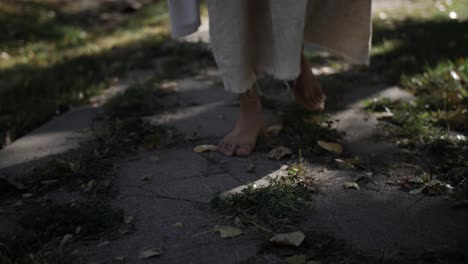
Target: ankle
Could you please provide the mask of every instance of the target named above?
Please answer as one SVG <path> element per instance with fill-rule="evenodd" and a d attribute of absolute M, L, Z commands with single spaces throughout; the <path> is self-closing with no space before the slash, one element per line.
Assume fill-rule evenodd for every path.
<path fill-rule="evenodd" d="M 260 98 L 258 95 L 258 94 L 255 89 L 251 89 L 246 92 L 240 95 L 239 102 L 240 100 L 240 107 L 243 108 L 255 108 L 262 107 Z"/>

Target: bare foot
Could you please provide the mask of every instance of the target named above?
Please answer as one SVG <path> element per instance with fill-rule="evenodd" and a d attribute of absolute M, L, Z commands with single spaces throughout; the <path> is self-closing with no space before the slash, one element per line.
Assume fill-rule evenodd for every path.
<path fill-rule="evenodd" d="M 264 122 L 261 103 L 257 92 L 253 89 L 240 96 L 240 113 L 234 128 L 218 145 L 218 151 L 228 156 L 238 155 L 239 156 L 247 156 L 251 154 L 256 145 L 257 137 L 261 134 L 264 129 Z"/>
<path fill-rule="evenodd" d="M 326 97 L 317 78 L 312 74 L 311 67 L 306 58 L 302 54 L 301 63 L 301 73 L 297 79 L 294 86 L 293 90 L 296 100 L 300 103 L 307 109 L 313 111 L 323 111 L 325 103 Z"/>

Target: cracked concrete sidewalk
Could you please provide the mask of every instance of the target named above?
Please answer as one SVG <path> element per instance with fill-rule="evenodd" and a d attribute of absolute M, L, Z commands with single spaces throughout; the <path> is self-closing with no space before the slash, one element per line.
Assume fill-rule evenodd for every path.
<path fill-rule="evenodd" d="M 163 255 L 150 261 L 156 263 L 221 263 L 238 263 L 256 254 L 264 240 L 256 234 L 249 233 L 234 239 L 224 240 L 210 230 L 216 225 L 222 223 L 222 218 L 211 210 L 209 202 L 215 193 L 221 193 L 255 181 L 279 170 L 284 162 L 268 159 L 265 152 L 258 151 L 248 158 L 229 158 L 216 154 L 198 154 L 191 151 L 195 145 L 205 143 L 214 144 L 230 129 L 235 117 L 236 105 L 233 97 L 222 90 L 216 72 L 202 82 L 192 79 L 180 80 L 178 87 L 178 92 L 166 107 L 166 113 L 152 118 L 157 123 L 173 126 L 188 135 L 196 135 L 197 139 L 190 143 L 183 143 L 168 149 L 145 153 L 130 158 L 120 164 L 118 183 L 121 195 L 113 204 L 124 209 L 126 213 L 135 217 L 136 232 L 126 237 L 111 242 L 107 247 L 101 248 L 90 245 L 85 253 L 98 263 L 109 262 L 116 256 L 124 255 L 129 263 L 142 263 L 148 261 L 138 259 L 138 253 L 147 248 L 157 247 L 165 249 Z M 322 170 L 327 164 L 311 163 L 312 172 L 323 181 L 324 192 L 313 196 L 313 207 L 300 227 L 303 230 L 327 231 L 348 242 L 354 249 L 379 256 L 389 252 L 409 252 L 413 255 L 428 249 L 455 246 L 458 241 L 466 240 L 468 212 L 454 209 L 441 197 L 427 197 L 400 192 L 396 187 L 387 185 L 384 177 L 377 178 L 377 190 L 363 189 L 359 191 L 342 190 L 342 183 L 360 176 L 358 172 L 339 170 Z M 375 140 L 377 122 L 361 108 L 358 98 L 363 99 L 359 94 L 368 97 L 384 94 L 391 97 L 404 98 L 408 95 L 396 87 L 366 82 L 366 76 L 355 76 L 357 81 L 339 91 L 327 90 L 330 95 L 330 108 L 334 109 L 333 117 L 341 120 L 338 129 L 345 132 L 344 145 L 349 152 L 391 162 L 403 159 L 406 154 L 390 143 Z M 256 164 L 256 173 L 246 172 L 249 164 Z M 272 114 L 267 112 L 269 125 L 277 122 Z M 353 93 L 342 92 L 353 88 Z M 175 223 L 182 223 L 182 227 L 176 227 Z"/>
<path fill-rule="evenodd" d="M 119 162 L 116 184 L 120 194 L 111 204 L 135 218 L 135 232 L 112 241 L 104 247 L 97 247 L 103 241 L 91 241 L 79 251 L 93 263 L 112 263 L 115 257 L 124 256 L 127 263 L 238 263 L 257 254 L 265 239 L 257 234 L 249 232 L 235 239 L 223 239 L 211 231 L 214 226 L 223 222 L 223 218 L 212 211 L 209 203 L 214 194 L 228 191 L 278 172 L 285 162 L 268 159 L 265 151 L 258 151 L 248 158 L 226 157 L 216 154 L 197 154 L 191 150 L 196 144 L 216 144 L 231 128 L 237 113 L 237 103 L 234 96 L 222 91 L 218 71 L 210 70 L 201 78 L 190 78 L 178 81 L 177 92 L 164 100 L 166 112 L 149 118 L 153 123 L 175 127 L 192 140 L 169 148 L 150 152 L 138 153 Z M 396 252 L 407 252 L 415 255 L 427 249 L 451 248 L 461 242 L 467 242 L 468 232 L 468 211 L 452 209 L 449 202 L 442 197 L 430 197 L 405 193 L 387 184 L 385 176 L 376 177 L 377 189 L 343 190 L 342 183 L 361 176 L 359 172 L 335 169 L 323 170 L 330 165 L 311 160 L 311 172 L 322 181 L 323 191 L 313 196 L 313 205 L 299 229 L 317 231 L 327 231 L 344 240 L 355 249 L 371 255 L 381 256 Z M 336 87 L 324 87 L 329 100 L 327 108 L 332 110 L 332 118 L 340 120 L 337 130 L 346 132 L 342 143 L 347 152 L 367 157 L 378 162 L 392 162 L 403 161 L 411 155 L 401 150 L 394 144 L 376 138 L 378 122 L 363 109 L 360 103 L 363 99 L 381 96 L 406 99 L 409 95 L 397 87 L 387 85 L 377 80 L 372 80 L 368 74 L 351 72 L 349 78 L 353 80 Z M 94 108 L 83 108 L 68 113 L 52 121 L 0 151 L 0 174 L 19 173 L 51 155 L 61 153 L 73 147 L 86 138 L 80 131 L 89 127 L 92 119 L 100 109 Z M 160 257 L 144 260 L 139 258 L 140 252 L 149 248 L 161 248 L 164 252 Z M 13 223 L 0 214 L 0 231 L 8 230 Z M 188 41 L 207 40 L 206 27 L 201 34 L 192 36 Z M 266 110 L 269 124 L 278 123 L 277 117 Z M 246 171 L 250 164 L 255 164 L 256 169 L 253 174 Z"/>
<path fill-rule="evenodd" d="M 265 240 L 257 234 L 249 232 L 237 238 L 225 240 L 210 230 L 216 225 L 222 223 L 222 217 L 211 210 L 209 200 L 217 193 L 221 193 L 255 181 L 278 171 L 285 162 L 268 159 L 265 151 L 258 151 L 248 158 L 226 157 L 216 153 L 198 154 L 192 150 L 196 144 L 216 144 L 231 128 L 237 114 L 237 104 L 234 96 L 225 93 L 220 85 L 218 73 L 212 69 L 202 78 L 191 78 L 178 81 L 177 92 L 164 98 L 166 113 L 147 118 L 156 123 L 175 127 L 193 140 L 166 149 L 135 154 L 118 163 L 117 185 L 120 193 L 111 203 L 135 218 L 136 232 L 111 241 L 107 246 L 97 247 L 102 241 L 91 242 L 79 252 L 96 263 L 111 263 L 116 256 L 125 256 L 127 263 L 221 263 L 238 263 L 256 254 Z M 359 191 L 342 190 L 343 182 L 359 177 L 360 172 L 331 169 L 323 170 L 330 165 L 311 160 L 311 172 L 322 181 L 323 192 L 313 196 L 313 206 L 299 229 L 305 230 L 326 231 L 349 243 L 354 249 L 379 256 L 388 252 L 421 252 L 427 249 L 455 246 L 457 242 L 465 241 L 468 234 L 468 212 L 451 208 L 448 202 L 441 197 L 428 197 L 401 192 L 395 187 L 386 184 L 385 177 L 377 178 L 377 189 L 363 189 Z M 393 162 L 404 159 L 409 154 L 403 153 L 396 145 L 374 139 L 377 132 L 377 121 L 363 110 L 360 104 L 361 99 L 383 95 L 405 99 L 408 95 L 399 89 L 369 80 L 369 76 L 358 73 L 348 73 L 354 81 L 326 90 L 333 119 L 341 119 L 336 129 L 346 132 L 343 144 L 347 152 L 370 157 L 375 160 Z M 149 261 L 140 259 L 139 255 L 142 250 L 155 247 L 164 249 L 164 254 Z M 69 114 L 51 123 L 64 122 L 60 127 L 73 131 L 77 123 L 75 115 Z M 20 140 L 0 153 L 7 156 L 15 147 L 22 151 L 35 151 L 38 146 L 25 144 Z M 266 110 L 269 125 L 277 123 L 277 117 Z M 46 133 L 51 124 L 46 125 L 30 135 Z M 255 173 L 249 173 L 247 169 L 250 164 L 255 164 Z M 47 140 L 41 148 L 47 149 Z"/>

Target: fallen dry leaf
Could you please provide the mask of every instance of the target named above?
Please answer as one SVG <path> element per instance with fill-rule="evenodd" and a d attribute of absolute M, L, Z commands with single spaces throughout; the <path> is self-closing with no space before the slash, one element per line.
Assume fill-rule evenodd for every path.
<path fill-rule="evenodd" d="M 320 147 L 328 151 L 333 152 L 339 154 L 341 154 L 343 151 L 342 145 L 338 143 L 328 142 L 318 140 L 317 143 Z"/>
<path fill-rule="evenodd" d="M 183 223 L 182 222 L 178 222 L 174 224 L 173 223 L 173 227 L 178 228 L 182 228 L 183 227 Z"/>
<path fill-rule="evenodd" d="M 409 194 L 414 195 L 421 194 L 426 187 L 426 186 L 419 188 L 411 190 L 410 192 L 409 190 Z"/>
<path fill-rule="evenodd" d="M 340 159 L 336 159 L 334 160 L 338 168 L 344 170 L 351 170 L 355 169 L 355 166 L 352 164 L 347 162 L 347 161 Z"/>
<path fill-rule="evenodd" d="M 285 258 L 285 262 L 289 264 L 306 264 L 306 256 L 302 254 L 300 255 L 294 255 L 287 258 Z"/>
<path fill-rule="evenodd" d="M 343 185 L 344 188 L 347 189 L 351 189 L 360 190 L 360 189 L 359 185 L 355 182 L 345 182 Z"/>
<path fill-rule="evenodd" d="M 134 217 L 129 215 L 125 216 L 124 217 L 124 223 L 127 224 L 133 224 L 134 222 Z"/>
<path fill-rule="evenodd" d="M 151 249 L 147 249 L 141 252 L 140 254 L 140 258 L 142 259 L 146 259 L 151 258 L 162 255 L 162 250 L 157 248 L 153 248 Z"/>
<path fill-rule="evenodd" d="M 297 247 L 301 245 L 304 240 L 306 236 L 301 232 L 297 231 L 295 232 L 279 234 L 278 234 L 274 236 L 270 239 L 270 242 L 277 244 L 289 246 L 293 246 Z"/>
<path fill-rule="evenodd" d="M 67 243 L 73 238 L 72 234 L 68 234 L 64 235 L 60 243 L 60 247 L 62 247 Z"/>
<path fill-rule="evenodd" d="M 276 147 L 269 152 L 267 156 L 271 159 L 281 160 L 283 158 L 288 155 L 291 155 L 292 153 L 291 149 L 288 148 L 283 146 L 279 146 L 277 147 Z"/>
<path fill-rule="evenodd" d="M 374 113 L 374 117 L 379 120 L 380 120 L 386 119 L 391 118 L 395 115 L 390 111 L 386 111 L 384 112 L 380 112 Z"/>
<path fill-rule="evenodd" d="M 119 229 L 118 231 L 121 235 L 125 235 L 130 233 L 132 231 L 128 229 Z"/>
<path fill-rule="evenodd" d="M 124 262 L 126 258 L 127 257 L 121 256 L 116 256 L 114 259 L 115 262 Z"/>
<path fill-rule="evenodd" d="M 220 234 L 221 238 L 233 238 L 242 235 L 243 233 L 241 229 L 236 227 L 230 226 L 215 226 L 213 229 L 213 231 L 221 233 Z"/>
<path fill-rule="evenodd" d="M 266 130 L 266 134 L 271 136 L 275 137 L 279 135 L 283 129 L 283 126 L 281 125 L 271 125 L 273 126 L 269 126 Z"/>
<path fill-rule="evenodd" d="M 195 147 L 194 146 L 193 151 L 197 153 L 201 153 L 209 151 L 215 151 L 217 150 L 217 146 L 213 145 L 199 145 Z"/>
<path fill-rule="evenodd" d="M 106 246 L 110 244 L 110 241 L 104 241 L 100 243 L 96 246 L 98 247 L 102 247 Z"/>
<path fill-rule="evenodd" d="M 24 193 L 23 195 L 22 193 L 22 198 L 26 198 L 24 199 L 30 198 L 34 196 L 34 194 L 30 193 Z"/>

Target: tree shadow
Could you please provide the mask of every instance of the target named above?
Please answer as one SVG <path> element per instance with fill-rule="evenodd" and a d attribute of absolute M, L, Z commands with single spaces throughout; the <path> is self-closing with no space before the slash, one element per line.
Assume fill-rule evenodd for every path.
<path fill-rule="evenodd" d="M 66 1 L 16 1 L 6 0 L 0 10 L 0 29 L 3 33 L 0 37 L 0 47 L 7 50 L 40 42 L 47 42 L 53 45 L 63 46 L 68 48 L 79 45 L 96 37 L 108 35 L 116 31 L 137 29 L 143 26 L 155 26 L 167 20 L 167 8 L 162 0 L 152 0 L 142 1 L 141 6 L 132 6 L 129 1 L 95 1 L 92 8 L 80 8 L 79 0 L 74 4 L 79 7 L 69 8 L 74 2 Z M 85 6 L 90 4 L 82 3 L 81 5 Z"/>
<path fill-rule="evenodd" d="M 152 33 L 144 38 L 139 38 L 118 44 L 109 49 L 105 48 L 95 52 L 74 53 L 69 55 L 54 54 L 60 53 L 62 48 L 66 52 L 76 47 L 81 48 L 86 44 L 93 44 L 95 39 L 123 31 L 129 34 L 137 34 L 143 27 L 150 29 L 158 23 L 167 24 L 164 1 L 145 1 L 149 3 L 143 10 L 133 11 L 119 19 L 116 19 L 112 25 L 103 26 L 98 23 L 99 9 L 85 10 L 71 14 L 63 12 L 59 4 L 54 5 L 43 2 L 30 1 L 10 2 L 17 8 L 8 14 L 8 6 L 0 10 L 0 20 L 8 20 L 8 23 L 1 23 L 0 27 L 7 32 L 0 40 L 0 47 L 14 46 L 20 49 L 35 43 L 45 43 L 52 45 L 51 52 L 30 50 L 34 53 L 45 53 L 39 55 L 45 57 L 44 61 L 35 61 L 31 63 L 18 63 L 13 66 L 0 69 L 0 147 L 6 141 L 12 141 L 30 131 L 44 122 L 74 106 L 86 103 L 89 99 L 132 70 L 150 68 L 155 69 L 158 78 L 178 78 L 191 74 L 207 65 L 213 65 L 212 56 L 204 45 L 197 43 L 177 43 L 164 33 Z M 67 27 L 76 28 L 92 35 L 84 41 L 66 42 L 70 35 Z M 37 21 L 42 15 L 54 12 L 54 18 L 41 23 Z M 16 17 L 15 12 L 26 10 Z M 111 30 L 105 31 L 107 26 L 111 26 Z"/>
<path fill-rule="evenodd" d="M 161 78 L 173 78 L 186 76 L 208 64 L 212 64 L 211 54 L 202 44 L 174 43 L 165 38 L 146 40 L 110 50 L 101 54 L 81 56 L 49 67 L 44 67 L 25 65 L 19 65 L 11 69 L 1 71 L 0 75 L 3 80 L 13 80 L 10 87 L 2 92 L 0 103 L 0 128 L 12 130 L 12 137 L 16 138 L 53 116 L 57 111 L 62 112 L 66 110 L 71 106 L 79 104 L 109 85 L 114 78 L 118 78 L 135 69 L 155 68 Z"/>
<path fill-rule="evenodd" d="M 447 20 L 441 19 L 432 20 L 408 19 L 400 22 L 396 22 L 392 25 L 387 25 L 383 22 L 379 21 L 374 23 L 373 43 L 374 49 L 374 53 L 371 59 L 370 71 L 382 74 L 393 82 L 398 82 L 402 75 L 411 75 L 423 72 L 427 66 L 434 66 L 444 61 L 462 59 L 468 57 L 468 30 L 468 21 Z"/>

